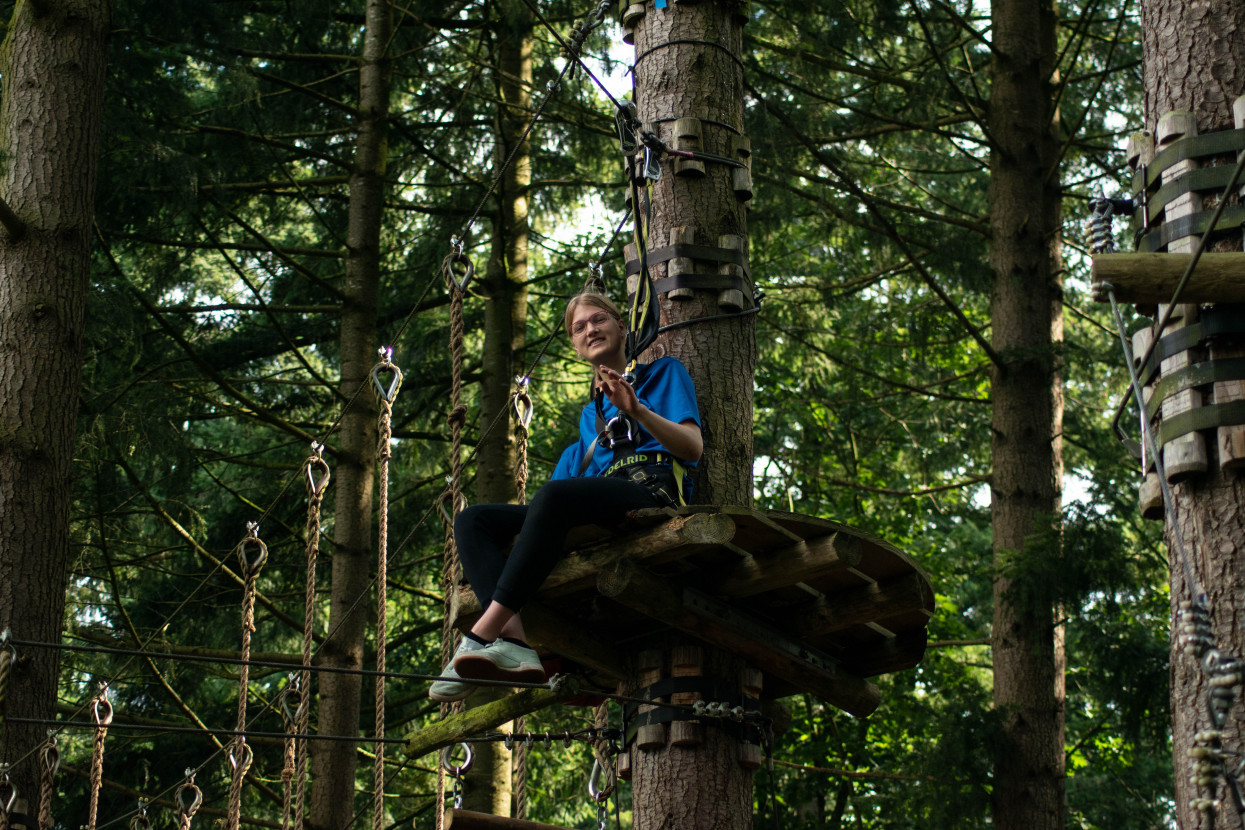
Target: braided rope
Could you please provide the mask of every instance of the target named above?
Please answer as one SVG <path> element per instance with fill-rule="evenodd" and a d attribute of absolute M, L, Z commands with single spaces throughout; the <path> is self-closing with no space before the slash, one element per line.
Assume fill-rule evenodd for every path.
<path fill-rule="evenodd" d="M 461 573 L 454 536 L 453 520 L 461 510 L 462 494 L 462 434 L 466 419 L 466 407 L 462 404 L 464 335 L 463 298 L 454 273 L 454 262 L 461 261 L 462 255 L 457 251 L 447 256 L 443 264 L 443 271 L 450 297 L 451 324 L 450 329 L 451 369 L 451 409 L 447 419 L 451 429 L 450 470 L 444 497 L 451 501 L 445 514 L 441 588 L 443 592 L 442 666 L 448 665 L 457 647 L 459 636 L 451 624 L 452 601 Z M 438 802 L 435 825 L 437 830 L 443 830 L 445 814 L 445 770 L 439 767 L 437 784 Z M 441 703 L 440 714 L 443 719 L 452 712 L 461 711 L 464 707 L 462 701 L 451 704 Z"/>
<path fill-rule="evenodd" d="M 60 760 L 59 751 L 56 744 L 56 732 L 49 731 L 48 740 L 40 754 L 40 791 L 38 815 L 38 824 L 39 830 L 49 830 L 53 827 L 52 808 L 52 802 L 55 789 L 55 777 L 59 768 Z"/>
<path fill-rule="evenodd" d="M 94 718 L 97 725 L 92 756 L 90 776 L 90 787 L 87 830 L 95 830 L 97 825 L 98 802 L 103 780 L 103 765 L 105 738 L 113 716 L 113 708 L 107 697 L 107 685 L 105 684 L 93 703 Z"/>
<path fill-rule="evenodd" d="M 287 734 L 283 746 L 283 762 L 281 774 L 282 788 L 282 813 L 281 826 L 282 830 L 290 830 L 293 811 L 294 789 L 297 761 L 297 710 L 301 708 L 302 693 L 298 686 L 298 678 L 294 676 L 293 682 L 282 692 L 283 727 Z M 296 712 L 291 712 L 288 701 L 291 696 L 297 699 Z"/>
<path fill-rule="evenodd" d="M 385 684 L 387 634 L 388 500 L 389 464 L 391 456 L 392 422 L 392 403 L 401 385 L 402 373 L 390 360 L 392 349 L 381 349 L 382 360 L 373 370 L 372 374 L 380 399 L 377 454 L 379 474 L 379 524 L 378 535 L 376 669 L 378 673 L 375 684 L 375 718 L 373 820 L 373 830 L 384 830 L 384 780 Z M 384 372 L 392 373 L 393 379 L 387 390 L 382 388 L 379 377 Z"/>
<path fill-rule="evenodd" d="M 602 770 L 613 771 L 616 763 L 609 740 L 601 736 L 593 744 L 595 760 Z M 602 735 L 608 726 L 609 708 L 609 700 L 605 699 L 594 708 L 594 728 L 598 735 Z"/>
<path fill-rule="evenodd" d="M 311 697 L 311 673 L 316 615 L 315 591 L 323 496 L 330 479 L 330 468 L 322 457 L 323 444 L 313 444 L 314 454 L 306 461 L 308 504 L 305 530 L 306 546 L 305 550 L 306 566 L 304 625 L 302 647 L 302 669 L 300 674 L 299 701 L 295 714 L 295 734 L 302 736 L 308 735 Z M 294 827 L 298 830 L 304 828 L 304 817 L 308 759 L 308 742 L 304 736 L 296 740 Z"/>
<path fill-rule="evenodd" d="M 240 822 L 242 784 L 252 760 L 252 754 L 245 737 L 248 695 L 249 691 L 249 665 L 252 636 L 255 630 L 256 579 L 267 555 L 266 545 L 258 539 L 258 524 L 251 521 L 248 525 L 248 534 L 235 549 L 245 577 L 242 605 L 242 641 L 240 655 L 242 662 L 239 673 L 239 689 L 237 711 L 236 737 L 229 755 L 229 761 L 233 768 L 225 826 L 226 830 L 238 830 Z M 256 552 L 253 558 L 248 556 L 248 550 L 254 548 Z"/>
<path fill-rule="evenodd" d="M 521 820 L 526 819 L 527 805 L 527 768 L 528 746 L 526 741 L 518 741 L 514 743 L 513 754 L 514 784 L 513 782 L 515 818 Z M 514 721 L 514 733 L 520 733 L 526 732 L 526 716 L 521 716 Z"/>

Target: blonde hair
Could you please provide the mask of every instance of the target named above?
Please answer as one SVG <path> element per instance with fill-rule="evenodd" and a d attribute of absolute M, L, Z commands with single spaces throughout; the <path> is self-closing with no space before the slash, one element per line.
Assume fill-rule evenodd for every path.
<path fill-rule="evenodd" d="M 622 321 L 622 313 L 614 302 L 605 295 L 597 292 L 585 291 L 573 296 L 567 305 L 564 316 L 564 327 L 568 336 L 572 335 L 571 329 L 573 322 L 573 317 L 577 308 L 582 305 L 588 305 L 608 312 L 617 320 Z"/>

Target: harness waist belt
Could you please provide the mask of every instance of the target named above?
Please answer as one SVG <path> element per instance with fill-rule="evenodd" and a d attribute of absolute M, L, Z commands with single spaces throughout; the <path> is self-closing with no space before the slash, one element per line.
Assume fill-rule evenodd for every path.
<path fill-rule="evenodd" d="M 621 469 L 636 465 L 668 465 L 672 463 L 674 457 L 666 453 L 655 452 L 651 453 L 630 453 L 616 459 L 603 474 L 604 478 L 610 476 Z"/>

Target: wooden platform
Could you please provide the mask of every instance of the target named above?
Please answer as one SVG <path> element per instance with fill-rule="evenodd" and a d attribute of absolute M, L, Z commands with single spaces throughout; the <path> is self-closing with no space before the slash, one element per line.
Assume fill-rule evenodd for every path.
<path fill-rule="evenodd" d="M 624 532 L 611 534 L 592 526 L 577 529 L 568 543 L 568 553 L 522 615 L 530 639 L 542 655 L 558 655 L 582 665 L 593 682 L 611 690 L 641 647 L 651 647 L 654 636 L 672 628 L 737 653 L 764 672 L 763 697 L 770 699 L 807 691 L 859 717 L 874 711 L 881 699 L 877 688 L 864 678 L 914 667 L 924 654 L 934 594 L 927 576 L 912 559 L 880 539 L 838 523 L 807 516 L 734 507 L 694 506 L 680 510 L 640 510 Z M 467 629 L 481 611 L 468 586 L 460 586 L 452 612 L 456 627 Z"/>

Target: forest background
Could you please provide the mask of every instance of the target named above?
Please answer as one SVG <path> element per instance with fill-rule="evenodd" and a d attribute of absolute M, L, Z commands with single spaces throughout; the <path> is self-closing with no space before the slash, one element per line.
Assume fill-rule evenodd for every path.
<path fill-rule="evenodd" d="M 562 47 L 519 0 L 395 4 L 380 60 L 368 54 L 365 8 L 315 0 L 115 1 L 112 18 L 73 482 L 72 539 L 64 640 L 67 645 L 217 656 L 237 653 L 241 592 L 230 554 L 255 519 L 268 546 L 253 644 L 259 659 L 297 659 L 303 620 L 304 465 L 312 440 L 345 441 L 353 388 L 339 380 L 352 312 L 375 309 L 374 346 L 389 345 L 406 378 L 393 406 L 387 669 L 432 674 L 441 666 L 441 526 L 436 506 L 449 468 L 450 317 L 440 264 L 458 234 L 481 272 L 465 306 L 466 451 L 471 460 L 499 405 L 487 395 L 529 368 L 536 414 L 527 455 L 534 489 L 573 435 L 588 378 L 559 332 L 565 299 L 581 287 L 603 250 L 606 289 L 621 299 L 622 168 L 610 103 L 581 70 L 550 86 L 565 64 Z M 927 656 L 917 669 L 879 678 L 884 704 L 868 719 L 854 719 L 809 697 L 788 699 L 792 722 L 775 744 L 776 766 L 757 775 L 757 814 L 781 812 L 784 827 L 970 827 L 988 824 L 999 719 L 993 708 L 990 633 L 995 579 L 988 491 L 991 469 L 989 360 L 975 335 L 990 331 L 987 101 L 990 95 L 990 8 L 970 2 L 752 2 L 743 55 L 755 191 L 748 218 L 751 270 L 767 297 L 756 319 L 755 505 L 840 520 L 880 536 L 917 559 L 938 593 Z M 1062 6 L 1057 30 L 1064 265 L 1064 465 L 1075 486 L 1054 526 L 1063 533 L 1022 575 L 1058 602 L 1066 637 L 1066 766 L 1069 827 L 1165 827 L 1173 816 L 1169 728 L 1167 563 L 1157 524 L 1143 524 L 1136 508 L 1136 467 L 1108 429 L 1125 378 L 1113 324 L 1088 297 L 1082 227 L 1088 196 L 1121 189 L 1123 136 L 1142 122 L 1138 4 L 1092 0 Z M 59 676 L 60 717 L 82 721 L 100 680 L 109 681 L 118 723 L 150 727 L 111 734 L 101 814 L 107 826 L 130 820 L 139 795 L 165 798 L 195 768 L 208 810 L 224 806 L 229 767 L 208 734 L 167 733 L 165 727 L 231 727 L 237 700 L 235 668 L 92 651 L 64 651 Z M 528 816 L 570 827 L 595 826 L 585 787 L 590 754 L 558 747 L 530 754 Z M 358 158 L 377 116 L 387 128 L 371 175 L 378 182 L 375 298 L 355 294 Z M 432 759 L 391 753 L 386 816 L 396 826 L 428 827 L 436 793 Z M 281 742 L 258 738 L 243 822 L 273 827 L 280 816 Z M 91 733 L 68 729 L 60 735 L 64 825 L 83 815 Z M 390 684 L 386 734 L 397 738 L 439 717 L 421 681 Z M 282 731 L 278 701 L 289 667 L 250 673 L 256 730 Z M 496 491 L 514 440 L 466 469 L 468 498 Z M 530 183 L 501 180 L 520 125 L 540 109 L 530 136 Z M 616 71 L 622 31 L 612 19 L 586 41 L 594 66 Z M 587 726 L 590 710 L 553 709 L 528 719 L 530 730 Z M 517 202 L 530 216 L 525 271 L 505 246 Z M 557 0 L 540 8 L 563 36 L 592 9 Z M 380 64 L 387 112 L 370 109 L 359 76 Z M 321 531 L 325 560 L 335 558 L 343 512 L 327 506 Z M 364 750 L 353 789 L 361 816 L 370 800 L 370 763 Z M 329 564 L 319 600 L 320 637 L 329 630 Z M 369 735 L 374 716 L 365 694 L 358 729 Z M 57 650 L 22 648 L 24 659 L 50 661 Z M 490 361 L 500 330 L 508 359 Z"/>

